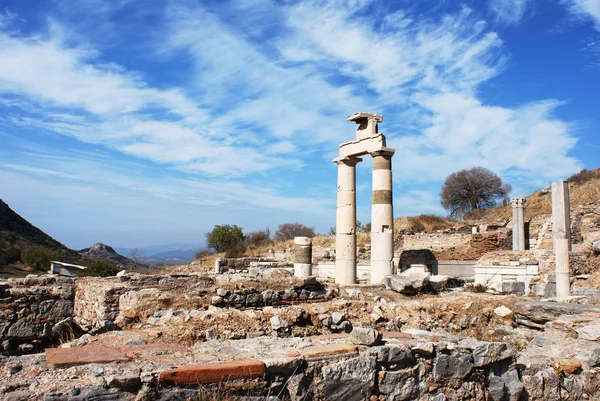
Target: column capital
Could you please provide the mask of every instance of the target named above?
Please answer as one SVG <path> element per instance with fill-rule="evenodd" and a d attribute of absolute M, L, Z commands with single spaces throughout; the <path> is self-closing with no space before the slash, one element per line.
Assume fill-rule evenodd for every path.
<path fill-rule="evenodd" d="M 362 159 L 357 157 L 338 157 L 334 159 L 331 161 L 339 165 L 346 165 L 351 167 L 355 167 L 358 163 L 362 161 Z"/>
<path fill-rule="evenodd" d="M 371 150 L 370 154 L 372 157 L 381 156 L 391 158 L 395 153 L 395 149 L 386 147 L 378 150 L 372 151 Z"/>
<path fill-rule="evenodd" d="M 511 203 L 513 207 L 524 207 L 526 203 L 526 199 L 524 198 L 511 198 Z"/>

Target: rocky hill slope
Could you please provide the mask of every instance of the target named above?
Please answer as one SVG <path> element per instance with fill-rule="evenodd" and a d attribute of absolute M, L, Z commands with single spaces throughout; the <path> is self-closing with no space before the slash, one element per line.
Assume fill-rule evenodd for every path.
<path fill-rule="evenodd" d="M 116 265 L 123 267 L 132 266 L 136 264 L 133 260 L 119 254 L 111 247 L 107 245 L 101 243 L 97 243 L 90 247 L 91 248 L 86 248 L 79 251 L 79 254 L 86 258 L 97 260 L 107 260 Z"/>

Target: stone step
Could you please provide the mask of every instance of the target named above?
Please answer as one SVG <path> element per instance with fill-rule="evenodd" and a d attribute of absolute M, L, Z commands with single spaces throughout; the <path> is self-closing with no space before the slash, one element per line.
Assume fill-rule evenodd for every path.
<path fill-rule="evenodd" d="M 254 360 L 239 360 L 219 363 L 213 363 L 198 365 L 192 365 L 161 372 L 159 378 L 159 383 L 164 384 L 172 384 L 180 386 L 204 384 L 209 383 L 216 383 L 229 380 L 248 379 L 265 376 L 265 365 L 262 361 Z"/>

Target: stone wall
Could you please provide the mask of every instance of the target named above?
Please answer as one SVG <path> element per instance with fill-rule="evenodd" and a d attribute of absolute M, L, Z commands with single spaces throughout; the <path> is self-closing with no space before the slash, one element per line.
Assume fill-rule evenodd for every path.
<path fill-rule="evenodd" d="M 32 278 L 10 280 L 0 283 L 0 338 L 2 352 L 7 353 L 30 352 L 41 349 L 55 342 L 68 340 L 73 336 L 71 323 L 74 307 L 74 279 L 65 277 L 44 276 Z"/>

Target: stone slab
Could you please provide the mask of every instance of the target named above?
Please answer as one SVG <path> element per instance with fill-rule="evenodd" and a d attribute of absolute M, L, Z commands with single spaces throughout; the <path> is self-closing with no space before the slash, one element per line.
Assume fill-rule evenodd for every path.
<path fill-rule="evenodd" d="M 190 349 L 180 344 L 153 343 L 149 343 L 151 344 L 129 345 L 117 347 L 120 351 L 124 352 L 128 357 L 133 358 L 138 355 L 152 354 L 173 353 L 188 354 Z"/>
<path fill-rule="evenodd" d="M 198 365 L 192 365 L 161 372 L 159 378 L 159 383 L 163 384 L 186 385 L 194 385 L 208 383 L 216 383 L 229 380 L 248 379 L 265 376 L 265 365 L 262 361 L 254 360 L 239 360 L 227 362 L 206 364 Z"/>
<path fill-rule="evenodd" d="M 45 350 L 46 357 L 50 365 L 55 368 L 93 363 L 98 363 L 121 362 L 130 360 L 125 353 L 113 347 L 101 346 L 83 346 L 85 347 L 63 348 L 50 348 Z"/>
<path fill-rule="evenodd" d="M 383 340 L 384 339 L 412 339 L 413 337 L 410 333 L 394 331 L 382 331 Z"/>
<path fill-rule="evenodd" d="M 356 353 L 358 348 L 354 345 L 342 343 L 333 343 L 329 344 L 312 346 L 306 348 L 297 353 L 291 353 L 287 356 L 292 357 L 296 357 L 301 356 L 305 358 L 314 358 L 334 355 Z"/>

